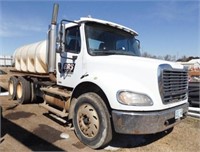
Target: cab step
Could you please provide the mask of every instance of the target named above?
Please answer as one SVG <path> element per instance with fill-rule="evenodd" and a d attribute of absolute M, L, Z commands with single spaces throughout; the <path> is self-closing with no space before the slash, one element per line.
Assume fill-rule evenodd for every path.
<path fill-rule="evenodd" d="M 45 103 L 39 104 L 39 105 L 44 108 L 53 113 L 63 118 L 68 116 L 68 114 L 63 108 L 63 111 L 61 111 L 49 105 L 44 102 Z"/>

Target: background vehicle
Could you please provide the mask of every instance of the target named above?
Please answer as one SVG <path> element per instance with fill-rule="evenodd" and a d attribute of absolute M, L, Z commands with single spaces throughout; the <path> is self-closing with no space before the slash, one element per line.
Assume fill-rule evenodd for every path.
<path fill-rule="evenodd" d="M 189 96 L 188 100 L 191 106 L 198 106 L 199 108 L 200 104 L 200 95 L 199 97 L 200 91 L 200 82 L 189 82 Z"/>
<path fill-rule="evenodd" d="M 200 104 L 200 95 L 199 97 L 200 91 L 200 71 L 199 69 L 195 69 L 193 68 L 189 70 L 189 96 L 188 100 L 191 106 L 198 106 L 199 108 Z"/>
<path fill-rule="evenodd" d="M 109 143 L 112 139 L 112 133 L 115 132 L 126 134 L 149 134 L 163 131 L 173 127 L 186 117 L 188 109 L 187 94 L 188 82 L 187 71 L 179 64 L 165 61 L 143 58 L 140 55 L 140 41 L 136 39 L 137 33 L 133 30 L 118 24 L 106 21 L 90 18 L 82 18 L 76 21 L 61 20 L 58 31 L 57 30 L 57 21 L 58 5 L 55 5 L 47 40 L 24 46 L 17 49 L 14 54 L 15 66 L 15 70 L 12 71 L 14 76 L 10 77 L 8 90 L 12 99 L 16 99 L 22 103 L 27 103 L 35 100 L 39 97 L 43 97 L 44 103 L 40 105 L 61 117 L 71 120 L 74 126 L 76 134 L 80 141 L 94 149 L 103 147 Z"/>

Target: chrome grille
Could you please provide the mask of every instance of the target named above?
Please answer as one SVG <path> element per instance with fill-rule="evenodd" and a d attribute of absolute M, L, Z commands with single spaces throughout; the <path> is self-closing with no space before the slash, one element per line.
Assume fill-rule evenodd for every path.
<path fill-rule="evenodd" d="M 181 101 L 187 98 L 188 86 L 188 75 L 187 71 L 183 70 L 175 70 L 171 68 L 165 68 L 167 69 L 163 69 L 160 71 L 161 76 L 160 83 L 160 91 L 163 103 L 165 104 L 175 102 Z"/>

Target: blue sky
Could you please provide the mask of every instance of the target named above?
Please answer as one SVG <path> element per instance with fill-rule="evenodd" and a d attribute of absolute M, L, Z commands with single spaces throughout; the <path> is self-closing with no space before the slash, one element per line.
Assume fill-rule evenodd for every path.
<path fill-rule="evenodd" d="M 118 23 L 133 29 L 139 33 L 138 39 L 141 41 L 141 51 L 154 55 L 159 55 L 163 56 L 167 54 L 174 55 L 178 58 L 184 55 L 189 56 L 200 56 L 200 32 L 199 28 L 200 18 L 200 1 L 196 0 L 195 1 L 191 0 L 142 0 L 116 1 L 112 0 L 96 1 L 77 0 L 73 1 L 48 1 L 42 0 L 28 1 L 0 0 L 0 55 L 12 55 L 15 49 L 23 45 L 46 39 L 46 35 L 51 18 L 53 5 L 55 2 L 59 3 L 59 15 L 58 20 L 65 19 L 75 20 L 90 15 L 94 18 L 102 19 Z"/>

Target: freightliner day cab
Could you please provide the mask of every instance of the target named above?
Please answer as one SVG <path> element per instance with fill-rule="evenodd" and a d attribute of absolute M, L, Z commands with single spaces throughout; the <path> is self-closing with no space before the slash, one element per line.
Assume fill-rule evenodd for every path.
<path fill-rule="evenodd" d="M 164 61 L 140 57 L 140 41 L 136 39 L 137 32 L 124 26 L 110 22 L 91 18 L 82 18 L 76 21 L 61 20 L 59 26 L 57 23 L 58 5 L 55 3 L 52 20 L 48 33 L 48 39 L 32 44 L 23 46 L 17 49 L 14 54 L 15 66 L 14 74 L 9 81 L 9 92 L 12 99 L 16 99 L 21 103 L 25 103 L 32 102 L 41 96 L 45 102 L 40 105 L 60 117 L 72 122 L 76 134 L 80 141 L 94 149 L 102 148 L 108 144 L 112 140 L 113 132 L 124 134 L 151 134 L 161 132 L 172 128 L 186 117 L 188 108 L 188 97 L 187 93 L 188 89 L 188 75 L 186 70 L 180 64 Z"/>

